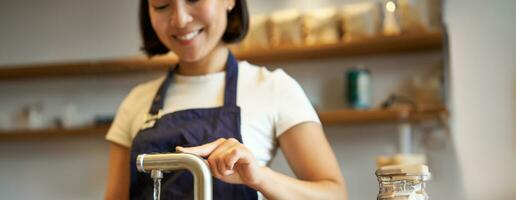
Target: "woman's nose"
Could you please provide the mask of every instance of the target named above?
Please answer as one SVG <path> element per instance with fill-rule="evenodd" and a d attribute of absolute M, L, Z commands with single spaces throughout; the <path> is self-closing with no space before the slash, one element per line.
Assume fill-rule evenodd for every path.
<path fill-rule="evenodd" d="M 184 28 L 187 24 L 193 20 L 193 18 L 189 12 L 188 8 L 182 3 L 177 3 L 174 10 L 173 11 L 170 22 L 174 27 L 180 28 Z M 176 2 L 180 2 L 182 1 L 178 1 Z"/>

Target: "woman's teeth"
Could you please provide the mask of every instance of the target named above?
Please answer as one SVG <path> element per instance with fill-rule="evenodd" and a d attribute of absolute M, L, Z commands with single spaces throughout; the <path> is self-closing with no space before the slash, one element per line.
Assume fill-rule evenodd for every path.
<path fill-rule="evenodd" d="M 192 39 L 200 33 L 200 30 L 196 30 L 198 31 L 194 31 L 184 35 L 178 36 L 176 36 L 177 39 L 187 41 L 185 40 L 190 40 Z"/>

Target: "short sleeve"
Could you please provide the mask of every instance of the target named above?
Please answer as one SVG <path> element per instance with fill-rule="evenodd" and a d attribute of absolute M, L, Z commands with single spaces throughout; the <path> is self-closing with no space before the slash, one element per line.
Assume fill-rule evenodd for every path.
<path fill-rule="evenodd" d="M 292 127 L 304 122 L 313 122 L 320 123 L 319 117 L 305 93 L 300 85 L 291 77 L 282 70 L 276 70 L 274 76 L 274 92 L 275 116 L 275 122 L 276 138 Z"/>
<path fill-rule="evenodd" d="M 133 89 L 126 97 L 122 102 L 119 107 L 117 113 L 113 122 L 105 138 L 109 141 L 128 147 L 130 147 L 132 142 L 131 131 L 131 126 L 133 119 L 134 115 L 131 111 L 130 107 L 132 103 L 135 89 Z"/>

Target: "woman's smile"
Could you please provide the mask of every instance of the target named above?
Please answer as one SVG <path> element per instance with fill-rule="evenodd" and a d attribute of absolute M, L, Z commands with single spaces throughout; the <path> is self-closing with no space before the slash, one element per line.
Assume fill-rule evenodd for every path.
<path fill-rule="evenodd" d="M 184 45 L 191 45 L 198 37 L 198 36 L 202 34 L 204 30 L 202 27 L 201 29 L 199 29 L 191 31 L 186 31 L 182 33 L 174 34 L 172 36 L 176 42 L 177 41 L 179 44 Z"/>

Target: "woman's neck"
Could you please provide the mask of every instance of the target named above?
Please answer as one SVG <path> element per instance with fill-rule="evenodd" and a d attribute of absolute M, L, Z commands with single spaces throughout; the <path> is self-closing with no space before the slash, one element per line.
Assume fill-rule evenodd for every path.
<path fill-rule="evenodd" d="M 197 75 L 201 75 L 213 73 L 223 71 L 225 68 L 226 63 L 229 52 L 229 50 L 226 46 L 222 45 L 218 45 L 218 46 L 204 57 L 198 60 L 193 62 L 183 61 L 181 60 L 179 65 L 180 67 L 178 73 L 184 75 L 188 75 L 192 76 Z"/>

